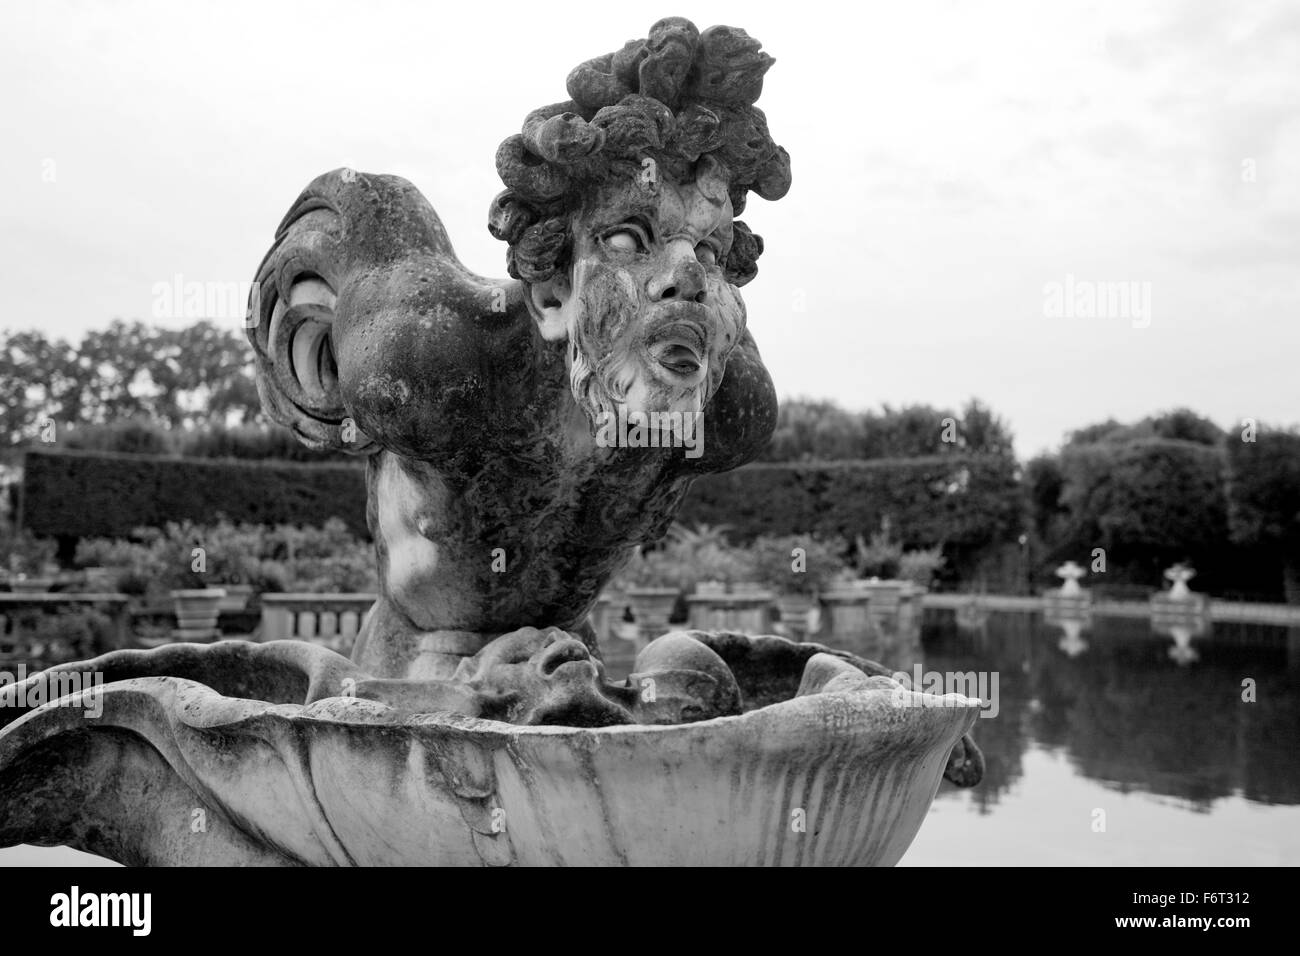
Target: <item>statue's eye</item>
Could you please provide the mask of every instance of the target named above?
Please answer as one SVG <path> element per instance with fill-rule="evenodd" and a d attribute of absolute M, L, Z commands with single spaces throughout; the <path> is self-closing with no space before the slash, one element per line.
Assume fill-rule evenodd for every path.
<path fill-rule="evenodd" d="M 716 249 L 710 244 L 706 242 L 701 242 L 695 248 L 695 253 L 699 262 L 708 266 L 717 265 L 718 257 Z"/>
<path fill-rule="evenodd" d="M 644 235 L 638 229 L 627 227 L 621 227 L 606 234 L 603 238 L 606 247 L 612 251 L 623 253 L 643 253 L 649 250 Z"/>

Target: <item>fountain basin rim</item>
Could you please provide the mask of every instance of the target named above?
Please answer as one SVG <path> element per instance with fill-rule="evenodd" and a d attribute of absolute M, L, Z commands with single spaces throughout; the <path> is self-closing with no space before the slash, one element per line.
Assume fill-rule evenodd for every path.
<path fill-rule="evenodd" d="M 939 696 L 898 687 L 877 687 L 811 694 L 773 703 L 741 714 L 676 725 L 631 724 L 589 728 L 551 725 L 523 725 L 448 713 L 408 714 L 380 702 L 348 697 L 328 697 L 306 704 L 278 703 L 223 695 L 207 685 L 186 678 L 151 676 L 117 681 L 48 701 L 9 724 L 0 738 L 0 763 L 5 762 L 7 745 L 23 747 L 24 725 L 39 720 L 47 735 L 70 729 L 94 729 L 96 720 L 84 715 L 89 706 L 131 705 L 121 698 L 149 698 L 156 703 L 173 694 L 179 707 L 173 712 L 177 722 L 198 731 L 239 730 L 268 719 L 297 724 L 361 730 L 367 728 L 424 732 L 452 731 L 499 739 L 544 738 L 557 742 L 653 736 L 667 741 L 675 737 L 743 733 L 753 726 L 763 726 L 762 740 L 773 745 L 790 742 L 766 736 L 790 728 L 796 737 L 813 725 L 824 738 L 862 741 L 868 735 L 889 739 L 902 729 L 915 736 L 956 739 L 971 728 L 983 705 L 979 699 L 956 694 Z M 65 716 L 67 720 L 50 720 L 55 713 Z"/>

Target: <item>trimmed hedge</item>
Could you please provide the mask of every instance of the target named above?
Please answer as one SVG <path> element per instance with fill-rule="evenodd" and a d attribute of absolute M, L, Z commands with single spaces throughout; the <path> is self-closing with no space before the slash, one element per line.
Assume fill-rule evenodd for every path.
<path fill-rule="evenodd" d="M 945 551 L 955 558 L 1000 541 L 1014 539 L 1020 530 L 1023 509 L 1015 462 L 1002 457 L 946 455 L 911 459 L 882 459 L 858 462 L 753 464 L 735 471 L 699 478 L 688 494 L 678 519 L 686 523 L 728 524 L 733 541 L 746 542 L 761 534 L 801 534 L 840 535 L 851 541 L 858 534 L 868 537 L 888 515 L 893 535 L 911 548 L 945 544 Z"/>
<path fill-rule="evenodd" d="M 137 526 L 160 527 L 169 521 L 213 522 L 222 516 L 235 523 L 320 525 L 332 515 L 341 518 L 355 534 L 367 537 L 365 467 L 357 464 L 314 464 L 194 459 L 102 453 L 30 450 L 25 454 L 21 501 L 23 526 L 36 534 L 65 537 L 125 537 Z"/>
<path fill-rule="evenodd" d="M 835 463 L 753 464 L 732 472 L 704 477 L 694 483 L 678 518 L 685 523 L 726 524 L 735 543 L 746 543 L 763 534 L 870 536 L 888 515 L 893 535 L 910 548 L 943 544 L 953 573 L 968 565 L 980 549 L 1014 538 L 1020 528 L 1021 508 L 1015 463 L 1003 458 L 947 455 L 928 458 Z M 332 515 L 342 518 L 353 532 L 366 536 L 364 466 L 357 464 L 319 464 L 197 459 L 84 452 L 31 450 L 26 453 L 22 491 L 23 525 L 37 534 L 64 537 L 123 537 L 139 526 L 160 527 L 168 521 L 212 522 L 220 517 L 239 524 L 319 524 Z"/>

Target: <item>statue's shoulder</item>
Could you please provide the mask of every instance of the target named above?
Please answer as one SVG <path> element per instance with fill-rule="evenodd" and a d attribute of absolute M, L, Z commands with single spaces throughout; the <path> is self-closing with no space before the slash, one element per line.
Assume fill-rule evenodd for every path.
<path fill-rule="evenodd" d="M 516 280 L 493 280 L 473 274 L 456 257 L 439 216 L 416 187 L 401 177 L 337 169 L 317 177 L 300 193 L 276 230 L 274 242 L 258 269 L 246 329 L 257 359 L 259 390 L 269 417 L 291 428 L 308 444 L 367 454 L 390 442 L 413 449 L 471 438 L 450 422 L 452 404 L 482 406 L 498 380 L 525 379 L 540 347 Z M 439 430 L 436 441 L 423 433 L 430 428 Z"/>

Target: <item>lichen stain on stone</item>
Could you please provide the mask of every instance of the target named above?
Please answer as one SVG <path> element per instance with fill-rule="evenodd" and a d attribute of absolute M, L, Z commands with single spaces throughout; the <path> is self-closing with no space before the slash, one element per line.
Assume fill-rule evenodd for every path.
<path fill-rule="evenodd" d="M 412 391 L 405 379 L 395 378 L 383 373 L 370 375 L 360 383 L 357 389 L 358 399 L 365 402 L 373 402 L 390 407 L 398 407 L 406 405 L 411 399 Z"/>

